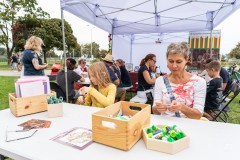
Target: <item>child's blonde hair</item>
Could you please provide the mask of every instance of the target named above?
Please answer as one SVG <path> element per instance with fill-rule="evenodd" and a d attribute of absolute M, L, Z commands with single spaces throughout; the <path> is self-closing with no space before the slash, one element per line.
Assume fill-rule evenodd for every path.
<path fill-rule="evenodd" d="M 43 43 L 42 39 L 38 37 L 34 36 L 31 36 L 26 42 L 25 46 L 23 47 L 26 49 L 28 49 L 38 52 L 38 54 L 42 51 L 42 47 L 41 46 Z"/>
<path fill-rule="evenodd" d="M 93 85 L 95 89 L 96 88 L 103 88 L 108 86 L 111 82 L 110 76 L 106 67 L 104 63 L 102 62 L 97 62 L 93 63 L 90 67 L 89 65 L 88 72 L 89 76 L 91 76 L 92 74 L 98 83 L 98 85 L 97 86 Z M 90 74 L 91 72 L 91 75 Z"/>

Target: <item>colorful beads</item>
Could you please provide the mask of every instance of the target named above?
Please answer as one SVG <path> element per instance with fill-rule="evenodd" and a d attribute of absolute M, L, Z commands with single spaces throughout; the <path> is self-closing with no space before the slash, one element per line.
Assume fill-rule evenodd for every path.
<path fill-rule="evenodd" d="M 162 127 L 158 127 L 154 125 L 146 129 L 146 131 L 148 138 L 152 138 L 164 141 L 170 142 L 174 142 L 180 139 L 185 137 L 185 134 L 175 125 L 172 126 L 172 127 L 164 125 Z"/>

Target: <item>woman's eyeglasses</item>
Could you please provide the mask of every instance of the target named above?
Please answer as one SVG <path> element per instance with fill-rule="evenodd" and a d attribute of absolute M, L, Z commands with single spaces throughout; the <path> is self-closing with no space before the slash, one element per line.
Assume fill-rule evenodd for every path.
<path fill-rule="evenodd" d="M 156 60 L 152 59 L 154 62 L 154 63 L 158 62 Z"/>

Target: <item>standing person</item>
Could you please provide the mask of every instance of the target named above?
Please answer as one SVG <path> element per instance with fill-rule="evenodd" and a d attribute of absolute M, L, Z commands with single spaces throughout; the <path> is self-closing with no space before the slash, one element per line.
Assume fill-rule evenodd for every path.
<path fill-rule="evenodd" d="M 121 59 L 117 59 L 115 62 L 116 66 L 118 66 L 120 70 L 121 74 L 121 82 L 122 82 L 121 86 L 124 87 L 130 87 L 132 84 L 132 82 L 131 82 L 129 73 L 126 68 L 125 66 L 125 62 Z"/>
<path fill-rule="evenodd" d="M 16 54 L 13 54 L 11 58 L 11 64 L 12 70 L 18 69 L 17 68 L 18 60 L 18 56 L 17 58 Z"/>
<path fill-rule="evenodd" d="M 167 66 L 170 71 L 170 73 L 157 79 L 155 85 L 154 96 L 153 113 L 165 115 L 170 116 L 174 116 L 174 115 L 178 116 L 178 112 L 182 118 L 184 116 L 194 119 L 201 119 L 204 107 L 206 92 L 206 83 L 204 79 L 195 75 L 193 75 L 185 70 L 186 65 L 190 65 L 189 56 L 189 48 L 187 42 L 182 42 L 180 43 L 172 43 L 168 46 L 166 55 L 167 61 Z"/>
<path fill-rule="evenodd" d="M 26 42 L 25 47 L 24 45 L 25 50 L 23 51 L 23 55 L 22 60 L 24 67 L 24 71 L 23 75 L 27 76 L 34 75 L 44 75 L 44 68 L 45 70 L 48 66 L 48 64 L 43 64 L 41 57 L 40 59 L 42 48 L 43 42 L 41 38 L 35 36 L 31 36 Z"/>
<path fill-rule="evenodd" d="M 75 72 L 73 70 L 75 69 L 76 61 L 72 58 L 68 58 L 66 61 L 67 68 L 67 72 L 68 88 L 68 96 L 70 99 L 74 99 L 78 98 L 79 94 L 78 95 L 78 90 L 75 90 L 74 87 L 74 82 L 78 82 L 79 80 L 83 82 L 85 81 L 85 79 Z M 58 84 L 62 89 L 64 92 L 65 94 L 66 92 L 66 86 L 65 75 L 65 71 L 63 70 L 61 70 L 57 73 L 56 80 Z"/>
<path fill-rule="evenodd" d="M 78 100 L 82 105 L 84 102 L 84 105 L 89 106 L 101 107 L 102 108 L 106 107 L 114 103 L 116 91 L 116 86 L 112 83 L 107 69 L 104 63 L 102 62 L 95 62 L 89 67 L 88 72 L 90 78 L 91 84 L 91 86 L 89 87 L 84 87 L 80 89 L 80 93 L 84 95 L 86 95 L 85 102 L 84 101 L 81 96 L 78 99 Z"/>
<path fill-rule="evenodd" d="M 219 73 L 220 73 L 221 65 L 218 61 L 212 61 L 206 65 L 206 70 L 209 76 L 212 78 L 207 85 L 207 93 L 205 102 L 204 113 L 205 111 L 204 116 L 205 116 L 210 120 L 212 120 L 211 114 L 211 110 L 216 109 L 218 109 L 220 105 L 221 101 L 222 93 L 222 85 L 223 85 L 222 81 L 223 81 Z"/>

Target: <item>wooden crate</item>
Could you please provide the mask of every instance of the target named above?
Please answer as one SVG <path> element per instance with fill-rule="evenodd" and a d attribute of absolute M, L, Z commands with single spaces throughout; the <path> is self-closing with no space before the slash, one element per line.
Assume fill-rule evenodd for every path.
<path fill-rule="evenodd" d="M 148 149 L 149 149 L 166 153 L 170 154 L 174 154 L 188 147 L 190 142 L 190 138 L 184 131 L 185 137 L 174 142 L 169 142 L 152 138 L 148 138 L 148 136 L 146 132 L 146 129 L 149 127 L 147 127 L 143 129 L 143 139 L 147 148 Z M 162 126 L 161 125 L 157 125 L 158 128 L 162 128 Z"/>
<path fill-rule="evenodd" d="M 92 134 L 93 141 L 107 145 L 124 150 L 129 150 L 142 136 L 142 131 L 143 127 L 150 124 L 150 118 L 151 108 L 149 104 L 143 104 L 130 102 L 120 101 L 97 112 L 92 114 L 92 128 L 93 136 Z M 119 113 L 120 109 L 122 109 L 122 113 L 127 116 L 131 115 L 132 117 L 128 120 L 120 120 L 115 118 L 111 118 L 111 116 L 117 115 Z M 142 110 L 141 111 L 130 109 L 133 108 L 137 108 Z"/>
<path fill-rule="evenodd" d="M 14 115 L 17 117 L 21 116 L 35 113 L 45 111 L 47 110 L 47 104 L 48 106 L 47 100 L 47 96 L 56 96 L 56 93 L 54 92 L 49 93 L 51 94 L 46 94 L 34 96 L 29 97 L 17 98 L 15 93 L 9 93 L 9 106 L 12 113 Z"/>

